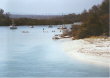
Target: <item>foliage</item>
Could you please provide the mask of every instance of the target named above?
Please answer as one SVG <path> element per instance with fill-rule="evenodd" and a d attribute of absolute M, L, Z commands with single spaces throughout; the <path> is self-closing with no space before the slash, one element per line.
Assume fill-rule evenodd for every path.
<path fill-rule="evenodd" d="M 0 9 L 0 25 L 3 25 L 1 26 L 6 25 L 10 25 L 11 20 L 10 19 L 9 15 L 11 14 L 7 13 L 4 13 L 4 10 L 2 9 Z"/>
<path fill-rule="evenodd" d="M 92 36 L 107 35 L 109 35 L 109 0 L 104 0 L 102 4 L 97 6 L 93 6 L 92 9 L 91 9 L 87 12 L 88 11 L 84 11 L 81 15 L 84 20 L 82 20 L 83 23 L 77 30 L 73 29 L 73 33 L 76 38 L 84 38 Z"/>

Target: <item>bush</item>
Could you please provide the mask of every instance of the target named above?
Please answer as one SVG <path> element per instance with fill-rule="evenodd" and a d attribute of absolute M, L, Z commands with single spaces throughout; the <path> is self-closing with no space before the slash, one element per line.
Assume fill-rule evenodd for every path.
<path fill-rule="evenodd" d="M 74 37 L 80 39 L 80 38 L 84 38 L 92 36 L 99 36 L 104 34 L 105 35 L 109 35 L 109 0 L 104 0 L 104 2 L 100 5 L 91 7 L 93 8 L 89 10 L 90 11 L 86 13 L 82 13 L 82 15 L 85 14 L 87 14 L 86 18 L 82 18 L 85 20 L 83 20 L 83 24 L 80 26 L 74 26 L 72 32 Z"/>

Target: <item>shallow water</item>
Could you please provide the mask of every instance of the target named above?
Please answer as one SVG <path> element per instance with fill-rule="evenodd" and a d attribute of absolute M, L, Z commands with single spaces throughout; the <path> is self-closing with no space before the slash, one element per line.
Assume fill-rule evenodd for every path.
<path fill-rule="evenodd" d="M 33 28 L 30 28 L 26 26 L 21 26 L 23 27 L 18 27 L 18 29 L 16 30 L 10 30 L 9 27 L 0 27 L 0 66 L 0 77 L 108 77 L 109 75 L 109 68 L 107 67 L 95 65 L 93 64 L 85 63 L 74 58 L 74 59 L 72 58 L 64 52 L 59 48 L 59 42 L 54 40 L 52 40 L 52 36 L 56 35 L 54 34 L 59 34 L 60 32 L 56 27 L 52 28 L 50 28 L 42 26 L 43 27 L 38 26 Z M 22 33 L 22 31 L 29 31 L 29 33 Z M 45 28 L 45 32 L 43 32 L 43 28 Z M 56 30 L 56 32 L 52 32 L 52 30 Z"/>

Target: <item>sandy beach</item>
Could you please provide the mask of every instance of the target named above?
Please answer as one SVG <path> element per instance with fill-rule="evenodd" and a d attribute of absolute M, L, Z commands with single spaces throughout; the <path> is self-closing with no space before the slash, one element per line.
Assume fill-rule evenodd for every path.
<path fill-rule="evenodd" d="M 101 65 L 108 66 L 110 65 L 110 59 L 109 61 L 110 57 L 110 38 L 105 38 L 107 39 L 103 38 L 90 38 L 75 40 L 73 40 L 70 38 L 66 39 L 62 39 L 60 40 L 61 44 L 61 47 L 65 52 L 71 54 L 69 55 L 83 61 L 88 62 L 95 64 L 97 64 Z"/>

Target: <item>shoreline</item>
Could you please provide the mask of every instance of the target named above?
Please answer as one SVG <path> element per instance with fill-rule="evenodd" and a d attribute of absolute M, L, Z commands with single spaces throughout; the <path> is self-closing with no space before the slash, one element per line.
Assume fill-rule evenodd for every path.
<path fill-rule="evenodd" d="M 82 61 L 87 62 L 94 64 L 106 66 L 110 66 L 110 59 L 109 61 L 110 57 L 110 38 L 105 39 L 103 38 L 90 38 L 75 40 L 70 39 L 72 38 L 68 38 L 66 39 L 62 39 L 60 40 L 61 48 L 72 57 L 77 58 L 77 59 Z"/>

